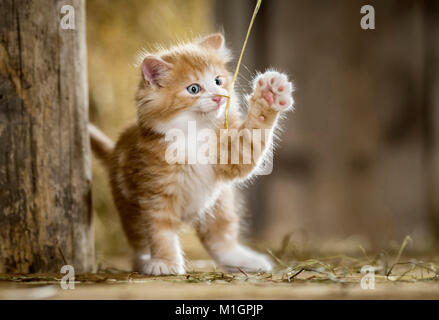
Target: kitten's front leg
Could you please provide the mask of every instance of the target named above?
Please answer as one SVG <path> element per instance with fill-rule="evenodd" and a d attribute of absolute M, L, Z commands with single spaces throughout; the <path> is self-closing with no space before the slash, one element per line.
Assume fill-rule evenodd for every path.
<path fill-rule="evenodd" d="M 254 90 L 249 100 L 250 106 L 246 120 L 238 125 L 236 121 L 231 122 L 230 130 L 223 131 L 227 134 L 221 134 L 220 139 L 220 150 L 238 150 L 239 154 L 239 159 L 238 163 L 231 160 L 231 152 L 228 153 L 228 159 L 227 164 L 223 164 L 216 167 L 217 171 L 222 178 L 229 179 L 244 178 L 250 174 L 255 168 L 261 157 L 272 140 L 272 131 L 276 124 L 280 112 L 284 112 L 291 109 L 293 104 L 293 100 L 292 96 L 293 88 L 286 75 L 275 71 L 268 71 L 256 77 L 253 84 Z M 251 159 L 250 163 L 242 160 Z M 231 147 L 229 144 L 229 137 L 231 137 Z M 235 133 L 237 128 L 238 134 Z"/>
<path fill-rule="evenodd" d="M 136 260 L 134 264 L 136 271 L 144 274 L 157 276 L 161 275 L 180 274 L 185 274 L 183 253 L 181 249 L 177 232 L 179 225 L 178 221 L 174 221 L 171 217 L 173 216 L 165 212 L 160 214 L 156 212 L 153 217 L 150 217 L 147 228 L 148 232 L 148 239 L 150 251 L 150 257 L 143 255 L 136 255 Z"/>

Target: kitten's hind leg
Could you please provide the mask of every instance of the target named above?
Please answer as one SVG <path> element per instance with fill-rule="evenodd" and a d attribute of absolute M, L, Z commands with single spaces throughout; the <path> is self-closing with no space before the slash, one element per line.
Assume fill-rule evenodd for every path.
<path fill-rule="evenodd" d="M 134 254 L 132 263 L 133 267 L 133 270 L 138 271 L 142 270 L 147 262 L 151 259 L 151 255 L 149 249 L 150 248 L 146 249 L 137 249 Z"/>
<path fill-rule="evenodd" d="M 239 218 L 235 211 L 233 197 L 233 193 L 231 189 L 227 189 L 221 195 L 214 206 L 212 215 L 207 215 L 200 221 L 196 224 L 197 233 L 204 246 L 217 263 L 219 263 L 225 270 L 236 272 L 240 269 L 249 272 L 269 271 L 273 268 L 270 259 L 266 256 L 256 252 L 242 245 L 238 242 L 239 228 Z"/>

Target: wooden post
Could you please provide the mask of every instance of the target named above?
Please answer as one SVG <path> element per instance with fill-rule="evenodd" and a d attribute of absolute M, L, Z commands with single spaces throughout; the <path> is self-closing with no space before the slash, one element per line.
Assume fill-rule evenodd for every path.
<path fill-rule="evenodd" d="M 0 273 L 59 272 L 61 267 L 66 264 L 72 265 L 77 273 L 90 271 L 94 263 L 94 248 L 91 207 L 90 170 L 90 153 L 87 129 L 88 117 L 88 106 L 85 29 L 85 5 L 83 0 L 58 1 L 48 0 L 1 0 L 0 5 Z M 63 16 L 61 9 L 64 5 L 71 5 L 74 9 L 74 29 L 63 29 L 60 23 Z"/>

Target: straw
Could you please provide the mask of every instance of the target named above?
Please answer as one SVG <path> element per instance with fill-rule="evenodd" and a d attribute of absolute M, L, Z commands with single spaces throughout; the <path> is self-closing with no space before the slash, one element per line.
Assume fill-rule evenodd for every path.
<path fill-rule="evenodd" d="M 244 43 L 242 47 L 238 62 L 230 85 L 229 92 L 229 96 L 227 96 L 227 102 L 225 112 L 225 124 L 224 122 L 225 129 L 228 129 L 228 117 L 230 106 L 231 97 L 233 93 L 234 84 L 235 84 L 239 71 L 241 63 L 245 50 L 250 33 L 255 19 L 260 7 L 262 0 L 257 0 L 257 3 L 254 10 L 247 32 Z"/>

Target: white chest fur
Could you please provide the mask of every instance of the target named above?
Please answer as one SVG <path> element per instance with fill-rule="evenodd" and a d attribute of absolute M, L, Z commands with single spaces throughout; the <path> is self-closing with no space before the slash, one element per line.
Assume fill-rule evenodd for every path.
<path fill-rule="evenodd" d="M 199 140 L 199 134 L 202 130 L 207 129 L 214 130 L 215 124 L 212 119 L 206 119 L 191 112 L 187 112 L 179 115 L 156 130 L 169 135 L 170 130 L 179 130 L 184 138 L 179 144 L 179 140 L 169 139 L 167 144 L 172 143 L 185 150 L 184 157 L 186 160 L 177 174 L 176 179 L 178 184 L 172 187 L 177 200 L 175 204 L 176 210 L 180 211 L 181 217 L 185 220 L 190 220 L 205 213 L 210 208 L 214 205 L 220 194 L 222 189 L 221 184 L 216 181 L 214 170 L 212 164 L 204 164 L 199 162 L 197 154 L 200 147 L 206 141 Z M 195 142 L 195 148 L 188 147 Z M 213 149 L 216 149 L 216 141 L 214 141 Z"/>
<path fill-rule="evenodd" d="M 213 206 L 218 197 L 221 192 L 221 186 L 215 180 L 213 169 L 211 165 L 194 164 L 196 165 L 186 165 L 180 174 L 180 184 L 179 188 L 182 195 L 183 204 L 182 213 L 184 219 L 191 219 L 204 213 Z"/>

